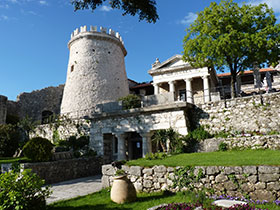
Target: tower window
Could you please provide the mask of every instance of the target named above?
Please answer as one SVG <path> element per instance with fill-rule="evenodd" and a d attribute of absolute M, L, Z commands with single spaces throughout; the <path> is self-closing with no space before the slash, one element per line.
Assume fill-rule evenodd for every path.
<path fill-rule="evenodd" d="M 93 52 L 95 52 L 95 49 L 92 49 Z"/>
<path fill-rule="evenodd" d="M 75 71 L 74 70 L 74 65 L 72 65 L 71 68 L 71 72 Z"/>
<path fill-rule="evenodd" d="M 109 54 L 112 52 L 108 51 L 108 55 Z"/>

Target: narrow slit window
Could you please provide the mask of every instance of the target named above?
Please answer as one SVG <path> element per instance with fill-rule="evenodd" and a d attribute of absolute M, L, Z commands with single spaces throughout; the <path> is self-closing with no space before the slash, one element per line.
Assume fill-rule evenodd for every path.
<path fill-rule="evenodd" d="M 72 65 L 71 68 L 71 72 L 75 71 L 74 70 L 74 65 Z"/>

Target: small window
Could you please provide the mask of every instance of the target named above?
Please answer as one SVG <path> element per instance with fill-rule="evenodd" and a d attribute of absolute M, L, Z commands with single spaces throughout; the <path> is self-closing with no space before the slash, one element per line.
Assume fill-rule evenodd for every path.
<path fill-rule="evenodd" d="M 71 68 L 71 72 L 75 71 L 74 70 L 74 65 L 72 65 Z"/>
<path fill-rule="evenodd" d="M 112 52 L 108 51 L 108 55 L 109 54 Z"/>

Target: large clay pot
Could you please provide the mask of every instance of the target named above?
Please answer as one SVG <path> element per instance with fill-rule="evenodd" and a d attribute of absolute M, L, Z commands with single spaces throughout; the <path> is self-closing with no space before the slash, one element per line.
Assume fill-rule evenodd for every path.
<path fill-rule="evenodd" d="M 125 175 L 121 176 L 117 176 L 112 179 L 114 179 L 111 191 L 111 200 L 116 203 L 121 204 L 127 202 L 134 201 L 136 198 L 136 190 L 134 186 L 131 182 L 127 177 L 128 176 Z"/>

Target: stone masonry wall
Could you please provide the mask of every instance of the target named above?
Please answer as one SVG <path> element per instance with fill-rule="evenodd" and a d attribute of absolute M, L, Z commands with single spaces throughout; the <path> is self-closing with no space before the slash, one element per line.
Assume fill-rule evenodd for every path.
<path fill-rule="evenodd" d="M 5 124 L 6 120 L 7 108 L 7 97 L 0 95 L 0 124 Z"/>
<path fill-rule="evenodd" d="M 262 95 L 263 105 L 261 104 L 261 100 L 259 95 L 232 99 L 224 101 L 212 102 L 205 104 L 200 105 L 196 107 L 192 113 L 192 123 L 198 125 L 202 125 L 212 133 L 223 131 L 239 131 L 250 132 L 254 131 L 263 133 L 267 133 L 271 131 L 280 131 L 280 93 L 271 93 Z"/>
<path fill-rule="evenodd" d="M 50 111 L 54 113 L 55 114 L 60 114 L 60 107 L 63 93 L 64 85 L 60 85 L 56 87 L 49 87 L 39 90 L 33 91 L 30 93 L 22 93 L 17 97 L 17 101 L 19 109 L 19 115 L 22 119 L 23 118 L 27 116 L 31 117 L 34 120 L 41 120 L 42 118 L 42 112 L 45 111 Z"/>
<path fill-rule="evenodd" d="M 196 189 L 212 189 L 213 193 L 217 195 L 225 194 L 232 196 L 241 196 L 248 195 L 255 200 L 264 200 L 273 201 L 280 198 L 280 185 L 279 181 L 280 175 L 280 166 L 237 166 L 233 167 L 219 166 L 198 166 L 194 168 L 194 173 L 197 174 L 200 169 L 202 171 L 203 177 L 196 183 L 194 185 Z M 172 179 L 174 176 L 174 167 L 157 166 L 146 168 L 138 166 L 122 166 L 122 169 L 126 171 L 129 179 L 130 179 L 138 191 L 152 192 L 170 189 L 173 184 Z M 102 172 L 103 175 L 102 180 L 103 188 L 112 186 L 113 179 L 116 169 L 110 165 L 102 165 Z"/>
<path fill-rule="evenodd" d="M 280 135 L 266 135 L 262 136 L 253 136 L 241 137 L 221 138 L 216 138 L 206 139 L 200 142 L 199 148 L 198 151 L 201 152 L 210 152 L 217 151 L 219 148 L 219 144 L 222 142 L 226 143 L 228 147 L 228 149 L 240 148 L 253 149 L 266 149 L 279 150 L 280 148 Z"/>
<path fill-rule="evenodd" d="M 96 158 L 77 158 L 79 159 L 62 160 L 50 162 L 34 163 L 26 163 L 22 164 L 23 168 L 26 169 L 32 169 L 32 171 L 38 175 L 43 179 L 45 180 L 47 185 L 48 184 L 55 183 L 68 180 L 84 177 L 96 175 L 101 173 L 101 160 Z"/>
<path fill-rule="evenodd" d="M 71 136 L 75 136 L 78 137 L 84 135 L 89 136 L 90 132 L 91 122 L 86 120 L 81 119 L 79 120 L 74 120 L 65 118 L 65 119 L 55 123 L 51 123 L 37 126 L 33 133 L 30 134 L 30 138 L 39 136 L 45 138 L 46 138 L 53 142 L 54 137 L 54 133 L 55 133 L 56 137 L 60 138 L 58 139 L 65 140 Z"/>

